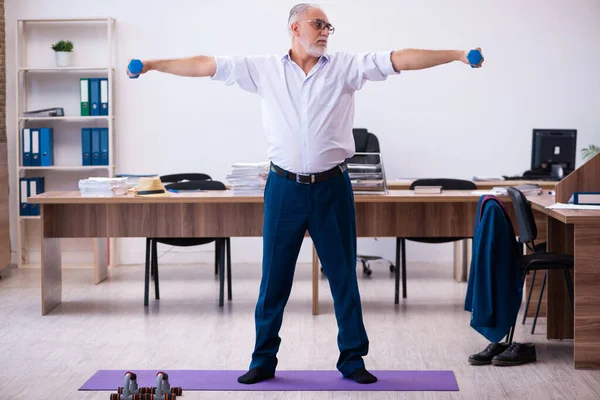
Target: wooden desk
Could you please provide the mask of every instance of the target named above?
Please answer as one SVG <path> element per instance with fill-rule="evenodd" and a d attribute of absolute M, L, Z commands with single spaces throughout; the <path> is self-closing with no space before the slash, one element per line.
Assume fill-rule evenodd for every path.
<path fill-rule="evenodd" d="M 558 183 L 557 181 L 545 181 L 525 180 L 520 181 L 474 181 L 474 182 L 479 190 L 489 190 L 495 187 L 517 186 L 525 184 L 539 184 L 543 190 L 553 190 Z M 387 180 L 388 190 L 408 190 L 413 180 L 409 179 L 398 179 L 396 180 Z"/>
<path fill-rule="evenodd" d="M 130 195 L 119 197 L 81 197 L 79 192 L 48 192 L 29 198 L 29 202 L 41 205 L 42 247 L 42 314 L 46 315 L 61 302 L 61 265 L 60 238 L 96 238 L 96 249 L 99 256 L 95 263 L 95 282 L 98 283 L 107 278 L 106 237 L 262 237 L 263 211 L 263 196 L 234 196 L 230 190 L 198 193 L 172 194 L 168 197 L 134 197 Z M 479 194 L 468 191 L 446 191 L 439 195 L 417 194 L 411 191 L 392 191 L 386 195 L 355 195 L 357 237 L 442 237 L 473 236 L 476 210 Z M 313 313 L 318 315 L 318 283 L 319 273 L 318 258 L 313 255 Z"/>
<path fill-rule="evenodd" d="M 532 208 L 546 215 L 547 225 L 548 251 L 573 254 L 575 259 L 574 277 L 573 281 L 574 287 L 575 311 L 574 319 L 569 306 L 570 304 L 562 272 L 558 271 L 549 271 L 547 278 L 547 339 L 567 339 L 574 338 L 574 359 L 576 368 L 600 368 L 600 211 L 550 209 L 546 207 L 555 203 L 554 199 L 542 198 L 531 198 Z"/>

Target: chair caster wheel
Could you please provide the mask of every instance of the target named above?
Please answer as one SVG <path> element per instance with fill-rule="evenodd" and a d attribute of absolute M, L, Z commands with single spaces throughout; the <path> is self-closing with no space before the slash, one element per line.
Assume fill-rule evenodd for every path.
<path fill-rule="evenodd" d="M 172 387 L 171 390 L 172 394 L 176 396 L 182 396 L 182 387 Z"/>
<path fill-rule="evenodd" d="M 372 270 L 370 269 L 366 269 L 362 272 L 368 276 L 371 276 L 372 272 Z"/>
<path fill-rule="evenodd" d="M 394 272 L 395 268 L 396 267 L 392 264 L 390 264 L 389 268 L 390 272 Z"/>

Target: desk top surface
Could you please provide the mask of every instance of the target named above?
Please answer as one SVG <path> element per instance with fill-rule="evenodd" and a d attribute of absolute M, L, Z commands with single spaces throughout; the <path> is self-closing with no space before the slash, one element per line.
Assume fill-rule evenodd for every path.
<path fill-rule="evenodd" d="M 64 192 L 52 191 L 29 197 L 28 202 L 34 204 L 108 204 L 131 203 L 257 203 L 263 203 L 263 195 L 248 195 L 234 194 L 232 190 L 220 191 L 195 192 L 187 193 L 170 193 L 166 196 L 153 196 L 137 197 L 130 194 L 124 196 L 104 197 L 82 197 L 79 191 L 70 191 Z M 444 191 L 440 194 L 417 194 L 409 190 L 391 190 L 386 194 L 355 194 L 355 203 L 368 202 L 435 202 L 440 203 L 449 202 L 477 202 L 479 198 L 485 192 L 479 191 Z"/>
<path fill-rule="evenodd" d="M 536 184 L 545 190 L 553 190 L 559 182 L 557 181 L 522 180 L 490 180 L 488 181 L 474 181 L 479 190 L 486 189 L 491 189 L 495 187 L 518 186 L 526 184 Z M 389 189 L 400 190 L 409 189 L 410 185 L 415 179 L 396 179 L 394 180 L 388 180 L 387 182 Z"/>
<path fill-rule="evenodd" d="M 528 197 L 532 205 L 532 209 L 539 211 L 556 219 L 564 223 L 571 224 L 578 223 L 576 224 L 589 223 L 600 224 L 600 211 L 594 210 L 555 209 L 546 208 L 556 203 L 554 196 L 548 195 L 542 195 L 540 196 L 536 196 Z"/>

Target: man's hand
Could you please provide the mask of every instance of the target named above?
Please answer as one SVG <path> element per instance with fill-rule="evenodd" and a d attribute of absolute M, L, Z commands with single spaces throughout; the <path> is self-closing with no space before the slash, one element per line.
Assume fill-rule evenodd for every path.
<path fill-rule="evenodd" d="M 472 66 L 476 68 L 480 68 L 482 65 L 484 61 L 484 58 L 480 47 L 473 49 L 479 51 L 481 54 L 481 59 L 478 64 L 473 64 Z M 460 61 L 468 65 L 471 65 L 469 61 L 467 57 L 468 53 L 473 50 L 466 50 L 468 51 L 464 51 L 463 56 Z"/>
<path fill-rule="evenodd" d="M 150 67 L 150 62 L 148 61 L 142 61 L 142 66 L 143 64 L 142 70 L 139 74 L 135 74 L 130 71 L 128 67 L 126 71 L 128 76 L 128 77 L 132 78 L 143 74 L 149 71 Z M 129 59 L 128 62 L 128 66 L 129 66 L 131 62 L 134 59 Z"/>

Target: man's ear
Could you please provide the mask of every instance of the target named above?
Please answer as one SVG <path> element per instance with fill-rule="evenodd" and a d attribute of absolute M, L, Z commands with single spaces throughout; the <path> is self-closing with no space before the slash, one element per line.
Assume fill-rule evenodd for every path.
<path fill-rule="evenodd" d="M 297 22 L 293 22 L 291 26 L 291 31 L 292 35 L 298 37 L 300 34 L 299 29 L 299 23 Z"/>

